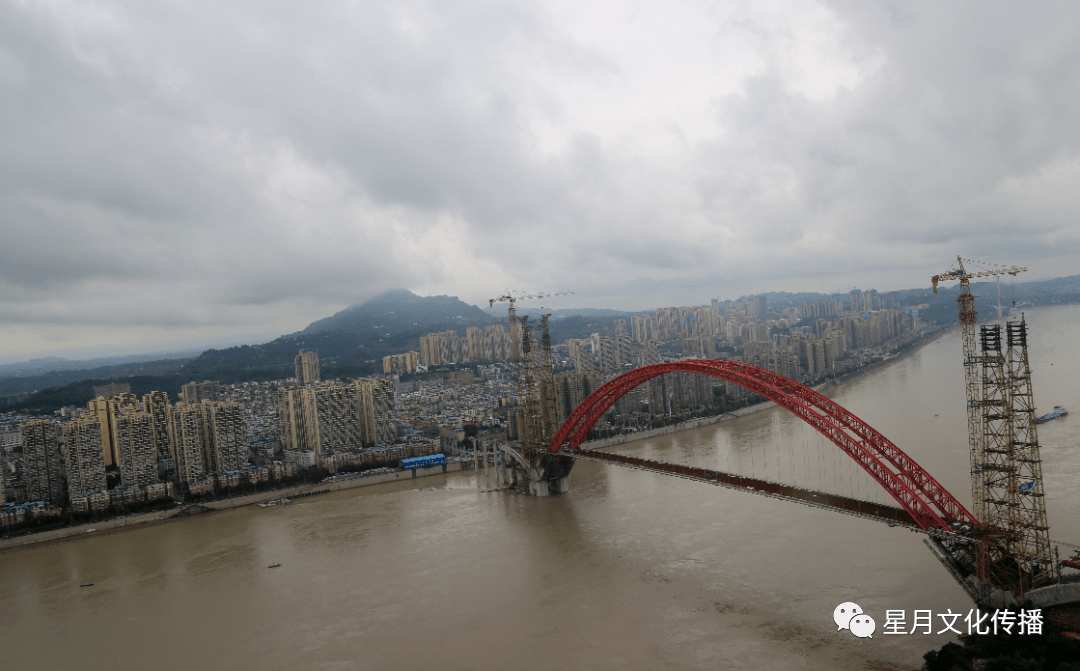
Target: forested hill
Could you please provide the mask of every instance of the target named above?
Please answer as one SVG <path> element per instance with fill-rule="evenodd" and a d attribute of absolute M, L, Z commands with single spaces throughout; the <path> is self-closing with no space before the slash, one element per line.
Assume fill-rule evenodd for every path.
<path fill-rule="evenodd" d="M 484 326 L 502 321 L 483 313 L 480 309 L 450 296 L 419 297 L 407 291 L 391 291 L 313 323 L 302 331 L 266 343 L 207 350 L 191 360 L 145 363 L 138 367 L 116 367 L 19 378 L 0 378 L 0 397 L 33 391 L 39 392 L 23 400 L 10 399 L 7 408 L 38 408 L 49 410 L 72 404 L 81 405 L 92 397 L 92 386 L 112 381 L 129 382 L 135 394 L 157 388 L 175 397 L 183 383 L 208 379 L 225 383 L 279 379 L 293 376 L 293 359 L 301 349 L 317 351 L 323 379 L 362 376 L 380 372 L 382 356 L 418 350 L 420 337 L 429 333 L 453 329 L 463 334 L 468 326 Z"/>
<path fill-rule="evenodd" d="M 425 333 L 452 328 L 459 329 L 463 326 L 480 326 L 495 323 L 497 318 L 487 314 L 477 306 L 468 304 L 453 296 L 418 296 L 406 290 L 391 290 L 359 304 L 349 307 L 332 316 L 314 322 L 294 336 L 331 332 L 352 332 L 368 338 L 394 337 L 395 333 L 406 331 L 412 333 L 421 331 Z"/>

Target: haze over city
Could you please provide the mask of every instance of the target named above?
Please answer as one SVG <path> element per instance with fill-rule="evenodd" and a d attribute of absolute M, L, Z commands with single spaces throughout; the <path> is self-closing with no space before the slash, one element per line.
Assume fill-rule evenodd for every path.
<path fill-rule="evenodd" d="M 264 341 L 394 287 L 457 296 L 475 305 L 506 291 L 576 291 L 550 305 L 640 310 L 774 290 L 830 292 L 858 287 L 885 291 L 924 286 L 957 255 L 1029 267 L 1028 280 L 1074 274 L 1080 246 L 1077 224 L 1077 6 L 1046 2 L 1019 12 L 1005 4 L 868 5 L 854 2 L 684 3 L 629 7 L 622 3 L 232 3 L 6 2 L 0 8 L 0 99 L 4 99 L 0 205 L 5 241 L 0 256 L 0 359 L 144 351 Z"/>

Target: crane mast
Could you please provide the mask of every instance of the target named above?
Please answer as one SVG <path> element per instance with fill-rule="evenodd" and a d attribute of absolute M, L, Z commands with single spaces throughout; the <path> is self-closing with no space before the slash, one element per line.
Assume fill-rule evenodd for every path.
<path fill-rule="evenodd" d="M 977 580 L 987 589 L 992 585 L 1023 594 L 1045 578 L 1050 569 L 1048 531 L 1027 349 L 1027 329 L 1025 320 L 1006 323 L 1004 335 L 1000 324 L 984 325 L 977 333 L 975 299 L 970 290 L 970 279 L 1008 274 L 1013 276 L 1028 269 L 1016 266 L 970 272 L 964 265 L 964 259 L 958 256 L 955 267 L 931 278 L 935 294 L 940 281 L 960 281 L 960 291 L 957 299 L 963 346 L 968 432 L 974 513 L 980 524 L 981 542 L 976 550 L 975 563 Z"/>

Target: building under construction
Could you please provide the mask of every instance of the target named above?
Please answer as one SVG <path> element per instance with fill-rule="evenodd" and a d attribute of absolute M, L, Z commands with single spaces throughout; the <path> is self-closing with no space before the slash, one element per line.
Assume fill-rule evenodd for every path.
<path fill-rule="evenodd" d="M 512 342 L 511 360 L 516 368 L 517 392 L 517 406 L 511 410 L 513 424 L 516 428 L 517 440 L 498 446 L 506 457 L 503 462 L 508 472 L 508 485 L 530 495 L 543 496 L 568 491 L 568 477 L 574 459 L 549 453 L 547 447 L 559 427 L 559 416 L 557 404 L 549 323 L 550 314 L 542 314 L 538 322 L 531 322 L 528 315 L 517 315 L 514 304 L 519 298 L 508 294 L 489 302 L 505 301 L 509 303 L 509 323 Z M 523 296 L 522 298 L 534 298 L 543 296 Z"/>

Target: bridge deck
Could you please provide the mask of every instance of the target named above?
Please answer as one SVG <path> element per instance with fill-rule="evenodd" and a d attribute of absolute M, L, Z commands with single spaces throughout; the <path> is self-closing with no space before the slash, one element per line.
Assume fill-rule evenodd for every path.
<path fill-rule="evenodd" d="M 906 511 L 900 508 L 792 486 L 696 467 L 655 461 L 600 451 L 578 449 L 574 450 L 563 450 L 560 454 L 578 459 L 617 464 L 633 468 L 701 481 L 729 488 L 796 502 L 894 525 L 906 526 L 918 531 L 922 530 Z"/>

